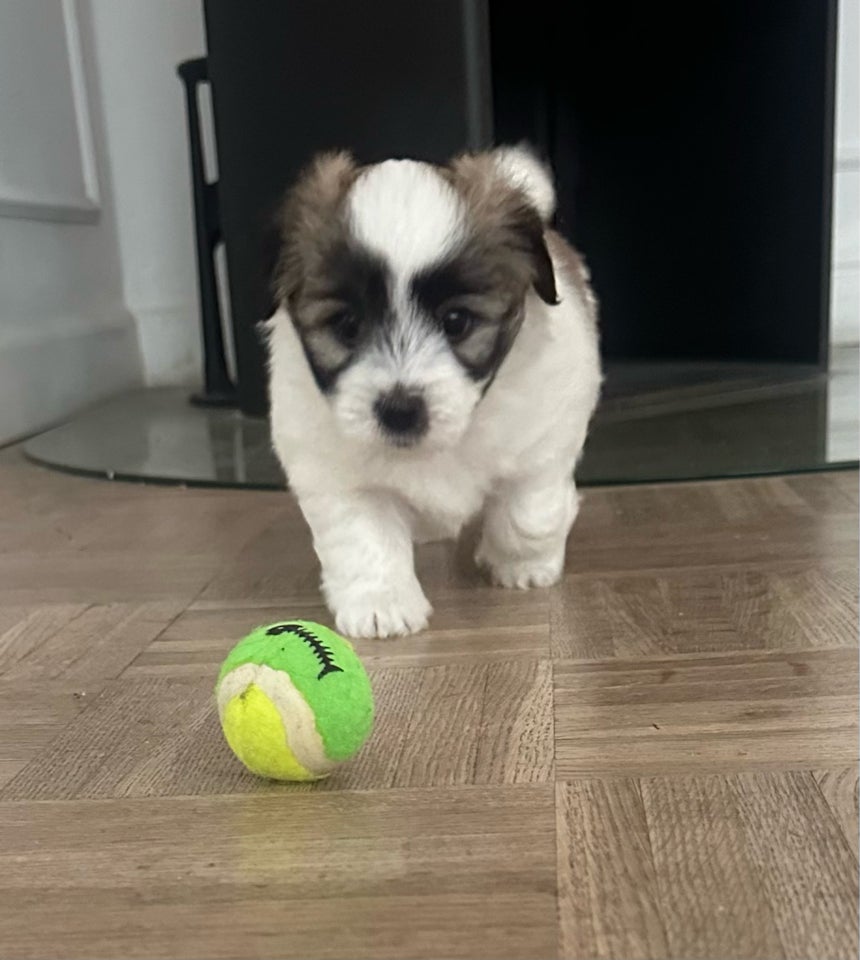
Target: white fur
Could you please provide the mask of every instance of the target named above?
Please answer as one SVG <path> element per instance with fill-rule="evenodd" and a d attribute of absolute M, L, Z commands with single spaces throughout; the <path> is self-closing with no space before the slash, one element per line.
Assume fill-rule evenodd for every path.
<path fill-rule="evenodd" d="M 342 375 L 332 404 L 343 433 L 363 443 L 380 444 L 378 428 L 370 412 L 375 399 L 398 383 L 421 388 L 430 413 L 431 431 L 423 444 L 424 450 L 450 446 L 465 431 L 471 411 L 481 394 L 478 386 L 466 380 L 440 333 L 433 333 L 413 314 L 414 306 L 408 298 L 408 284 L 415 274 L 437 262 L 458 245 L 463 236 L 464 210 L 458 194 L 430 165 L 410 160 L 389 160 L 364 170 L 349 195 L 348 208 L 351 231 L 359 242 L 382 258 L 393 272 L 394 288 L 388 292 L 399 321 L 394 342 L 363 357 Z"/>
<path fill-rule="evenodd" d="M 497 169 L 509 182 L 523 190 L 538 211 L 543 221 L 547 224 L 555 211 L 556 198 L 554 186 L 549 172 L 526 146 L 502 147 L 494 151 L 494 157 Z"/>
<path fill-rule="evenodd" d="M 457 242 L 462 232 L 463 212 L 460 200 L 453 188 L 436 173 L 431 165 L 410 160 L 389 160 L 366 169 L 359 177 L 349 196 L 349 215 L 353 233 L 361 243 L 384 258 L 399 276 L 406 277 L 433 263 Z"/>
<path fill-rule="evenodd" d="M 548 586 L 561 575 L 567 534 L 576 515 L 578 502 L 572 475 L 598 395 L 600 376 L 596 331 L 588 307 L 560 267 L 555 265 L 560 304 L 550 307 L 530 292 L 522 328 L 486 396 L 459 370 L 441 338 L 410 318 L 405 292 L 410 272 L 439 258 L 456 238 L 461 214 L 456 199 L 430 167 L 404 162 L 372 168 L 359 179 L 351 205 L 353 228 L 394 267 L 395 307 L 403 314 L 395 347 L 364 356 L 342 374 L 334 397 L 328 400 L 316 387 L 290 317 L 281 309 L 269 323 L 273 443 L 311 528 L 322 567 L 322 587 L 340 631 L 351 636 L 398 635 L 424 628 L 431 610 L 413 570 L 413 543 L 427 538 L 455 537 L 465 522 L 483 510 L 483 532 L 476 558 L 496 582 L 511 587 Z M 430 431 L 418 446 L 404 450 L 387 444 L 375 428 L 370 406 L 380 391 L 396 382 L 422 387 L 430 409 Z"/>

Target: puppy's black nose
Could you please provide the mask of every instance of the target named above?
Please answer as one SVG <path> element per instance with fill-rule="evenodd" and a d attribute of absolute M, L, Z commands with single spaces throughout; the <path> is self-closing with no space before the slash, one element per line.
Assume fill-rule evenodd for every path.
<path fill-rule="evenodd" d="M 398 385 L 390 391 L 379 396 L 374 406 L 376 418 L 385 431 L 398 441 L 409 442 L 416 440 L 426 432 L 428 427 L 428 414 L 426 404 L 422 395 Z"/>

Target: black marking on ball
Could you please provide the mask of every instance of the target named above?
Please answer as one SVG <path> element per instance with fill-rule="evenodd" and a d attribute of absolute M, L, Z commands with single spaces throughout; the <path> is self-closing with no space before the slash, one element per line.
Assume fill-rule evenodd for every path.
<path fill-rule="evenodd" d="M 322 668 L 317 677 L 318 680 L 331 673 L 344 672 L 342 668 L 334 662 L 334 655 L 328 646 L 311 632 L 300 625 L 295 623 L 277 624 L 267 629 L 266 634 L 270 636 L 280 636 L 284 634 L 289 634 L 297 637 L 307 644 L 320 663 Z"/>

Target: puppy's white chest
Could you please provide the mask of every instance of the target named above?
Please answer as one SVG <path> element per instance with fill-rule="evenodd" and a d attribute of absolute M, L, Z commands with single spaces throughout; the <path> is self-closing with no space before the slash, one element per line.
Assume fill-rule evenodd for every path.
<path fill-rule="evenodd" d="M 421 541 L 440 539 L 457 536 L 462 526 L 481 509 L 486 492 L 486 482 L 453 456 L 447 455 L 434 460 L 389 466 L 385 476 L 378 476 L 379 486 L 405 502 L 411 514 L 415 539 Z"/>

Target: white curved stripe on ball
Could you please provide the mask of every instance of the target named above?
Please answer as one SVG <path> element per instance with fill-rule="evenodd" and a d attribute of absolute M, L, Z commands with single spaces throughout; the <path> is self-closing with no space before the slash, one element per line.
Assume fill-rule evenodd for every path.
<path fill-rule="evenodd" d="M 285 730 L 287 743 L 296 758 L 306 769 L 315 774 L 327 773 L 337 765 L 326 756 L 323 743 L 316 726 L 313 711 L 287 674 L 264 665 L 246 663 L 236 668 L 224 677 L 218 689 L 217 700 L 219 715 L 222 720 L 227 704 L 236 696 L 241 695 L 252 682 L 269 698 L 278 712 Z"/>

